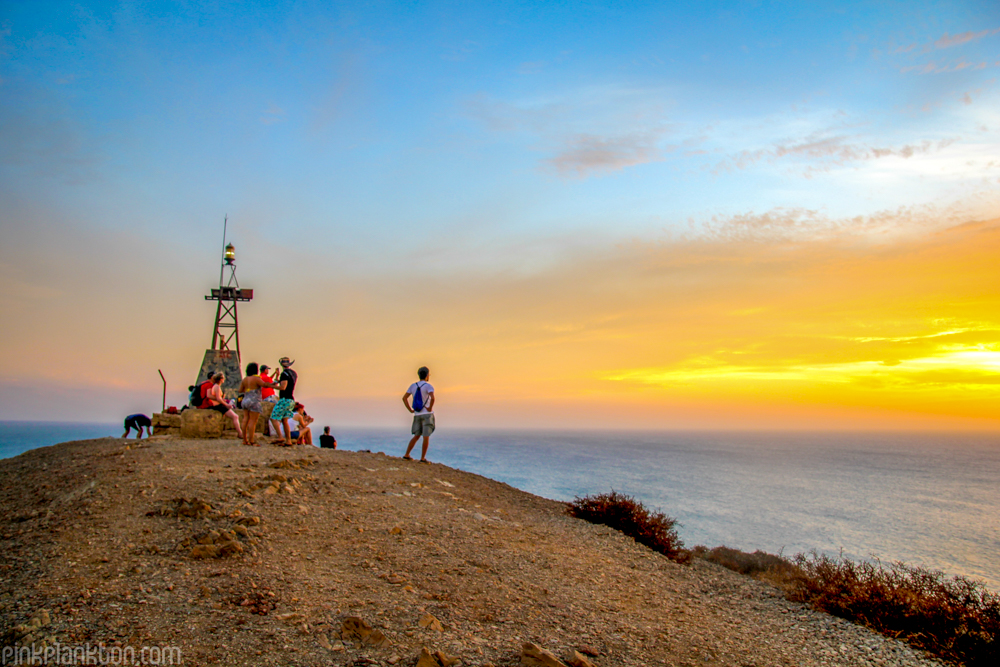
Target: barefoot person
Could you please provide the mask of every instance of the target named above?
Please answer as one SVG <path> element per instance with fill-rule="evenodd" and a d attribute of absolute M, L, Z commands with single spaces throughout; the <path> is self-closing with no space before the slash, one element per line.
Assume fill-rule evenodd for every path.
<path fill-rule="evenodd" d="M 411 384 L 407 391 L 403 396 L 402 400 L 408 411 L 414 414 L 411 432 L 413 436 L 409 443 L 403 458 L 407 460 L 412 460 L 411 453 L 419 438 L 423 438 L 422 450 L 420 462 L 428 463 L 426 456 L 429 445 L 429 438 L 435 429 L 435 419 L 432 411 L 435 402 L 434 387 L 427 381 L 429 377 L 429 368 L 421 367 L 418 371 L 418 382 Z M 411 407 L 410 400 L 412 396 L 413 406 Z"/>
<path fill-rule="evenodd" d="M 278 398 L 274 387 L 278 387 L 280 385 L 274 384 L 261 389 L 261 398 L 263 403 L 268 403 L 275 404 Z M 271 368 L 266 365 L 260 365 L 259 372 L 261 379 L 268 383 L 274 383 L 275 379 L 270 374 Z M 269 437 L 271 435 L 280 436 L 280 425 L 275 419 L 269 419 L 269 429 L 265 429 Z"/>
<path fill-rule="evenodd" d="M 283 444 L 288 447 L 293 444 L 288 420 L 293 417 L 295 410 L 294 390 L 297 382 L 297 373 L 290 368 L 294 362 L 287 357 L 283 357 L 279 360 L 279 364 L 283 369 L 278 379 L 279 399 L 272 410 L 271 417 L 272 421 L 280 421 L 284 432 L 284 441 L 277 441 L 272 444 Z"/>
<path fill-rule="evenodd" d="M 143 428 L 145 427 L 148 432 L 148 436 L 152 436 L 151 427 L 152 423 L 149 417 L 143 414 L 134 414 L 126 417 L 124 424 L 125 431 L 122 438 L 128 438 L 130 431 L 134 428 L 137 432 L 136 440 L 143 438 Z"/>
<path fill-rule="evenodd" d="M 256 429 L 258 420 L 263 409 L 262 402 L 262 389 L 278 387 L 277 383 L 263 380 L 258 373 L 258 364 L 252 361 L 246 368 L 246 377 L 242 380 L 239 390 L 244 395 L 241 405 L 246 414 L 246 420 L 243 426 L 243 444 L 250 446 L 256 446 Z"/>
<path fill-rule="evenodd" d="M 304 406 L 297 402 L 294 407 L 295 411 L 293 417 L 296 427 L 291 435 L 297 444 L 313 445 L 310 425 L 315 420 L 306 414 Z"/>
<path fill-rule="evenodd" d="M 225 375 L 221 372 L 216 372 L 211 379 L 212 384 L 208 391 L 206 397 L 200 408 L 214 410 L 231 419 L 239 437 L 243 439 L 244 435 L 239 422 L 239 418 L 231 403 L 225 399 L 222 391 L 221 386 L 225 379 Z"/>

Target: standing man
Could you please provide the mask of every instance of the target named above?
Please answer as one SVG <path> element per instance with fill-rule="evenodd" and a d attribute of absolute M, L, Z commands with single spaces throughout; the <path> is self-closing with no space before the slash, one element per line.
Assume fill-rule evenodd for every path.
<path fill-rule="evenodd" d="M 295 413 L 294 389 L 297 382 L 297 373 L 290 368 L 294 362 L 287 357 L 283 357 L 279 360 L 279 364 L 283 369 L 278 379 L 279 399 L 272 410 L 271 417 L 272 421 L 280 421 L 284 432 L 284 440 L 282 444 L 292 446 L 291 432 L 288 421 Z"/>
<path fill-rule="evenodd" d="M 273 404 L 277 403 L 278 398 L 274 388 L 265 387 L 261 389 L 261 397 L 262 401 L 271 403 L 273 411 Z M 267 382 L 274 383 L 275 381 L 270 374 L 271 368 L 266 365 L 260 365 L 260 377 Z M 280 427 L 278 422 L 273 419 L 269 419 L 269 427 L 267 435 L 271 435 L 280 436 Z"/>
<path fill-rule="evenodd" d="M 428 463 L 426 456 L 429 445 L 429 438 L 435 429 L 435 419 L 432 411 L 435 402 L 434 387 L 427 381 L 429 377 L 429 368 L 421 367 L 418 371 L 418 382 L 411 384 L 407 391 L 403 396 L 402 400 L 408 411 L 414 414 L 411 432 L 413 436 L 409 443 L 403 459 L 412 460 L 411 453 L 419 438 L 423 438 L 422 452 L 420 462 Z M 413 400 L 413 405 L 411 408 L 410 400 L 411 396 Z"/>

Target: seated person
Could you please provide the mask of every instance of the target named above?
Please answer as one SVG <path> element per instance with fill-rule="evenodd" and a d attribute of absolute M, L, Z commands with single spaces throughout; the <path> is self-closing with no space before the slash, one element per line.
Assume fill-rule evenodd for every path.
<path fill-rule="evenodd" d="M 314 420 L 305 413 L 304 406 L 300 403 L 296 403 L 294 407 L 293 419 L 296 425 L 296 430 L 292 430 L 291 437 L 298 444 L 303 444 L 312 445 L 311 429 L 308 425 Z"/>
<path fill-rule="evenodd" d="M 323 434 L 319 438 L 321 448 L 326 448 L 337 449 L 337 442 L 334 436 L 330 435 L 330 426 L 325 426 Z"/>
<path fill-rule="evenodd" d="M 145 427 L 148 432 L 148 436 L 152 436 L 151 421 L 149 417 L 143 414 L 134 414 L 126 417 L 124 424 L 125 432 L 121 438 L 127 438 L 130 432 L 134 428 L 137 432 L 136 440 L 143 438 L 143 428 Z"/>
<path fill-rule="evenodd" d="M 221 372 L 216 372 L 211 379 L 212 384 L 206 393 L 205 399 L 199 407 L 203 409 L 215 410 L 226 417 L 230 418 L 241 441 L 244 436 L 237 413 L 234 410 L 233 404 L 224 397 L 221 387 L 225 379 L 225 375 Z"/>

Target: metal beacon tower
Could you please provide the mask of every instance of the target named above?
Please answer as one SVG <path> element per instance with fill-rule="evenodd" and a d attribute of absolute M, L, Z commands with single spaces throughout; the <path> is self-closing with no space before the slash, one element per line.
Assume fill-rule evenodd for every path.
<path fill-rule="evenodd" d="M 205 295 L 206 300 L 217 302 L 216 314 L 212 337 L 211 349 L 206 350 L 198 375 L 196 384 L 200 384 L 219 371 L 225 373 L 226 378 L 223 384 L 224 393 L 229 397 L 234 397 L 242 379 L 239 336 L 238 303 L 253 300 L 253 290 L 240 288 L 236 275 L 235 248 L 231 243 L 226 244 L 226 228 L 229 222 L 227 217 L 224 223 L 223 250 L 219 287 L 211 289 L 210 295 Z M 225 279 L 228 268 L 228 280 Z"/>

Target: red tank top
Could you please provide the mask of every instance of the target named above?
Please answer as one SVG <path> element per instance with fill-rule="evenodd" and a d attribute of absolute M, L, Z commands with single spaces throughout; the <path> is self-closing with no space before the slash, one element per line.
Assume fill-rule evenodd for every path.
<path fill-rule="evenodd" d="M 275 389 L 267 387 L 261 387 L 261 398 L 267 398 L 273 396 L 275 393 Z M 269 383 L 274 382 L 271 378 L 268 373 L 260 373 L 260 378 L 265 381 Z"/>

